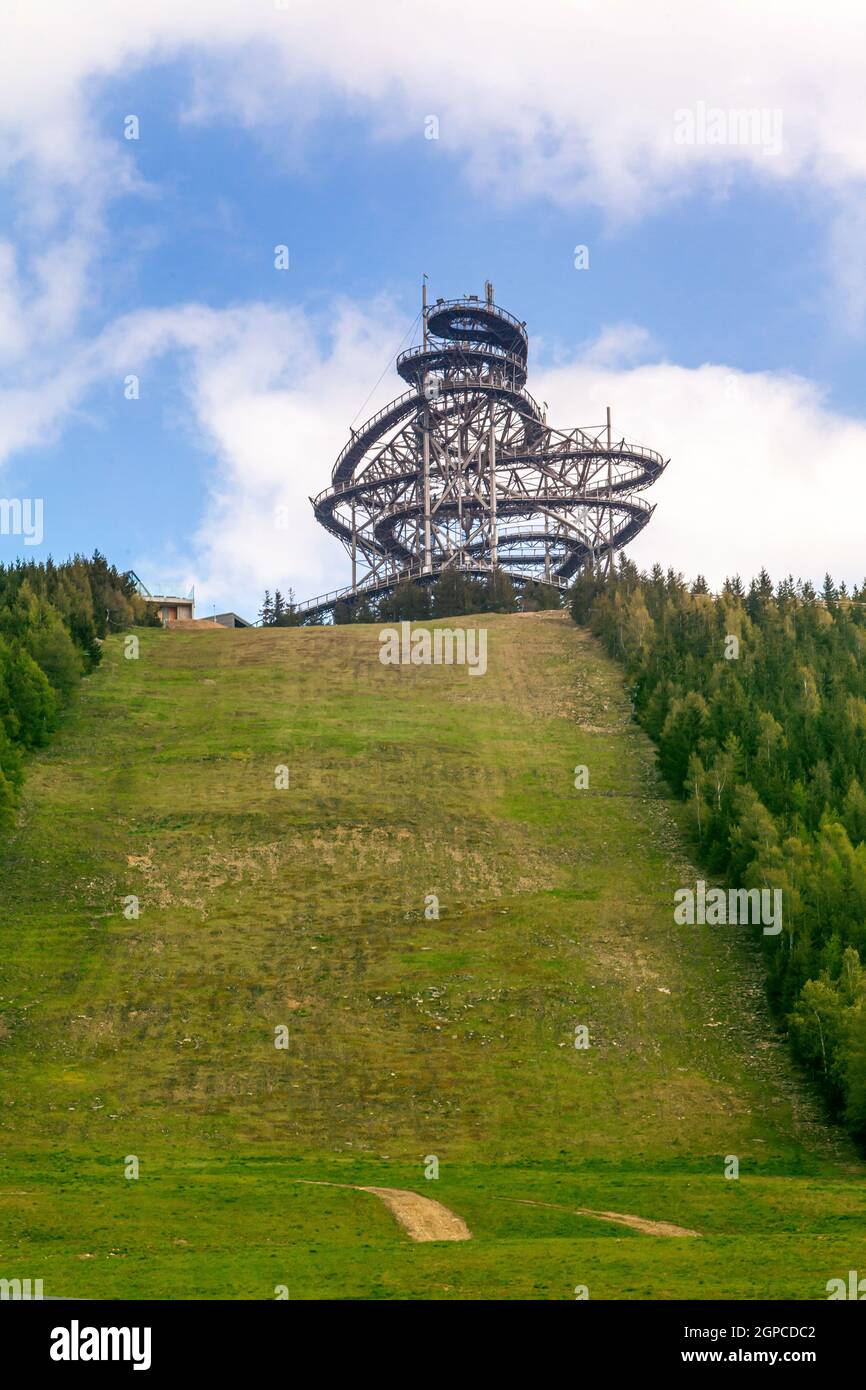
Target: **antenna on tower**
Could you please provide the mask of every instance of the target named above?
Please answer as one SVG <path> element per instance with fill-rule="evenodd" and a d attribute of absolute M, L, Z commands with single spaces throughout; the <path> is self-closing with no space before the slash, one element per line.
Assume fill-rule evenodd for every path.
<path fill-rule="evenodd" d="M 491 281 L 487 280 L 485 283 L 486 302 L 488 306 L 492 306 L 494 302 L 494 288 Z"/>
<path fill-rule="evenodd" d="M 428 343 L 427 320 L 428 315 L 427 304 L 427 285 L 428 277 L 425 272 L 422 277 L 422 323 L 423 345 L 426 350 Z"/>

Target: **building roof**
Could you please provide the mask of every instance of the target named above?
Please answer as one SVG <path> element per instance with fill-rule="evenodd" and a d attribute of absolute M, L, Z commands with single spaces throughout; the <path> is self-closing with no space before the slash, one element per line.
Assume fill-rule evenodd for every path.
<path fill-rule="evenodd" d="M 214 615 L 212 621 L 223 624 L 223 620 L 229 619 L 234 621 L 232 625 L 245 628 L 255 626 L 232 611 Z"/>

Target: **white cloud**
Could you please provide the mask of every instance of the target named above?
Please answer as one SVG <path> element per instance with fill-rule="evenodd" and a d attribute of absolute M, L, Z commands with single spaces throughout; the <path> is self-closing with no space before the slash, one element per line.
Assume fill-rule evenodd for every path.
<path fill-rule="evenodd" d="M 143 310 L 119 319 L 93 340 L 51 362 L 39 378 L 0 393 L 0 462 L 17 448 L 58 439 L 66 423 L 101 382 L 119 383 L 129 370 L 145 379 L 149 365 L 170 353 L 175 360 L 190 406 L 189 432 L 214 460 L 209 491 L 194 532 L 176 540 L 172 554 L 156 551 L 136 557 L 136 567 L 155 575 L 174 574 L 196 584 L 201 600 L 250 611 L 266 587 L 294 588 L 298 599 L 334 586 L 343 555 L 338 544 L 315 524 L 309 498 L 328 485 L 331 464 L 347 439 L 349 423 L 405 328 L 384 299 L 365 310 L 337 301 L 330 306 L 327 320 L 317 321 L 299 309 L 276 309 L 258 303 L 221 311 L 194 304 L 165 310 Z M 383 400 L 405 388 L 393 374 L 377 388 Z"/>
<path fill-rule="evenodd" d="M 645 327 L 629 323 L 620 323 L 604 327 L 598 337 L 584 345 L 580 354 L 581 361 L 586 365 L 591 365 L 601 368 L 621 367 L 634 364 L 658 353 L 652 336 Z"/>
<path fill-rule="evenodd" d="M 617 326 L 586 347 L 575 361 L 530 374 L 529 389 L 550 404 L 548 418 L 556 426 L 601 423 L 610 404 L 615 433 L 657 449 L 672 460 L 667 472 L 645 496 L 659 504 L 651 523 L 629 553 L 646 566 L 658 559 L 692 576 L 701 571 L 715 587 L 729 574 L 753 575 L 764 564 L 777 579 L 790 571 L 819 581 L 827 567 L 850 584 L 863 578 L 862 518 L 866 509 L 866 425 L 829 410 L 815 385 L 801 378 L 770 373 L 744 373 L 716 363 L 688 369 L 659 360 L 634 366 L 634 349 L 649 350 L 640 328 Z M 315 524 L 307 498 L 327 485 L 333 460 L 342 446 L 359 403 L 403 328 L 381 304 L 364 313 L 343 309 L 332 340 L 322 352 L 309 352 L 310 325 L 301 315 L 285 317 L 261 308 L 213 318 L 208 333 L 219 345 L 196 348 L 192 397 L 199 428 L 211 438 L 219 465 L 209 512 L 191 547 L 203 594 L 240 595 L 249 608 L 266 587 L 293 585 L 299 598 L 346 583 L 347 565 L 339 543 Z M 295 359 L 302 349 L 307 355 L 290 388 L 267 365 Z M 363 414 L 367 417 L 403 386 L 393 378 L 381 384 Z M 288 533 L 273 530 L 274 508 L 287 504 L 292 523 Z M 830 496 L 845 498 L 843 506 L 832 505 Z"/>
<path fill-rule="evenodd" d="M 716 363 L 691 370 L 664 362 L 600 370 L 590 355 L 573 363 L 538 375 L 530 385 L 550 403 L 548 418 L 556 426 L 604 421 L 606 405 L 612 406 L 613 434 L 656 449 L 672 462 L 660 481 L 643 495 L 658 505 L 655 515 L 629 553 L 639 565 L 670 564 L 691 577 L 702 571 L 713 587 L 737 571 L 749 578 L 764 564 L 777 580 L 790 572 L 819 581 L 827 569 L 850 584 L 862 580 L 866 567 L 863 545 L 863 516 L 866 509 L 866 424 L 830 411 L 813 383 L 794 376 L 741 372 Z"/>
<path fill-rule="evenodd" d="M 190 113 L 204 122 L 229 110 L 248 126 L 268 126 L 317 92 L 321 101 L 338 93 L 365 109 L 383 135 L 422 139 L 425 114 L 440 116 L 440 140 L 466 161 L 474 178 L 513 193 L 538 193 L 568 203 L 582 198 L 631 215 L 650 210 L 656 198 L 702 178 L 721 179 L 735 166 L 772 181 L 801 177 L 831 188 L 866 178 L 862 93 L 866 74 L 863 12 L 858 0 L 831 0 L 819 13 L 805 0 L 755 5 L 752 0 L 731 0 L 722 8 L 672 0 L 662 10 L 641 0 L 537 1 L 528 12 L 522 0 L 440 0 L 431 12 L 403 0 L 288 0 L 285 6 L 236 0 L 155 0 L 133 7 L 116 0 L 89 0 L 85 8 L 58 0 L 23 0 L 7 7 L 0 81 L 0 120 L 7 159 L 24 153 L 67 179 L 86 180 L 95 169 L 86 95 L 90 81 L 125 72 L 133 100 L 136 68 L 184 54 L 199 60 Z M 702 104 L 728 112 L 754 108 L 782 112 L 783 149 L 772 156 L 760 143 L 676 144 L 673 113 Z"/>
<path fill-rule="evenodd" d="M 184 356 L 195 425 L 216 459 L 206 520 L 180 561 L 220 603 L 249 604 L 265 584 L 319 590 L 339 577 L 340 547 L 315 527 L 306 494 L 321 489 L 358 403 L 399 332 L 388 305 L 339 312 L 334 337 L 325 343 L 302 314 L 255 304 L 221 312 L 190 305 L 126 316 L 89 341 L 80 339 L 81 311 L 99 304 L 106 204 L 117 194 L 140 188 L 135 145 L 94 126 L 93 93 L 102 79 L 122 79 L 123 114 L 134 113 L 148 64 L 189 57 L 191 80 L 185 118 L 203 123 L 227 118 L 290 144 L 317 110 L 341 109 L 348 119 L 368 121 L 378 138 L 423 141 L 424 117 L 438 115 L 441 147 L 461 162 L 469 179 L 507 199 L 537 195 L 564 204 L 595 203 L 616 220 L 654 212 L 661 201 L 701 186 L 724 192 L 738 172 L 770 184 L 795 184 L 833 217 L 827 264 L 843 293 L 848 328 L 857 328 L 866 312 L 866 284 L 860 267 L 866 174 L 866 49 L 862 5 L 835 0 L 817 14 L 807 0 L 732 0 L 722 9 L 673 0 L 662 10 L 641 0 L 537 0 L 529 12 L 522 0 L 441 0 L 430 12 L 400 0 L 288 0 L 287 7 L 236 0 L 151 0 L 146 5 L 90 0 L 86 7 L 47 0 L 5 4 L 0 64 L 0 175 L 9 174 L 17 189 L 11 240 L 0 244 L 0 365 L 16 367 L 0 400 L 0 461 L 24 445 L 55 439 L 95 383 L 116 372 L 116 363 L 171 352 Z M 864 426 L 830 412 L 809 382 L 709 365 L 695 371 L 648 360 L 654 344 L 639 325 L 613 325 L 575 361 L 535 375 L 529 386 L 562 425 L 600 418 L 610 402 L 616 426 L 674 458 L 654 496 L 660 507 L 636 553 L 720 578 L 730 569 L 820 570 L 829 561 L 850 580 L 864 567 L 856 527 L 863 508 Z M 756 107 L 782 114 L 783 146 L 773 155 L 759 144 L 676 143 L 674 112 L 703 104 L 726 111 Z M 270 526 L 274 507 L 285 500 L 297 521 L 288 536 Z"/>
<path fill-rule="evenodd" d="M 155 552 L 136 561 L 154 575 L 171 570 L 196 583 L 201 602 L 253 612 L 265 587 L 294 588 L 298 599 L 345 583 L 347 564 L 339 543 L 315 524 L 308 498 L 327 486 L 332 463 L 348 436 L 349 423 L 405 328 L 385 300 L 362 308 L 335 303 L 321 322 L 298 309 L 274 309 L 258 303 L 218 312 L 199 305 L 139 312 L 120 319 L 49 378 L 0 396 L 0 451 L 56 435 L 95 385 L 118 377 L 118 362 L 143 374 L 159 356 L 174 355 L 190 404 L 190 431 L 215 460 L 201 521 L 171 557 Z M 600 424 L 611 405 L 614 434 L 652 447 L 673 460 L 661 481 L 646 494 L 659 507 L 631 554 L 641 564 L 661 560 L 692 575 L 702 571 L 714 586 L 737 569 L 746 577 L 765 564 L 776 577 L 789 572 L 820 580 L 826 567 L 850 583 L 863 577 L 862 519 L 866 505 L 866 425 L 829 410 L 815 385 L 799 377 L 738 371 L 717 363 L 689 369 L 661 361 L 634 363 L 651 348 L 640 326 L 618 325 L 603 333 L 574 360 L 531 372 L 529 386 L 556 427 Z M 367 417 L 403 388 L 392 372 L 377 388 L 362 414 Z M 278 508 L 287 508 L 288 531 L 275 524 Z"/>
<path fill-rule="evenodd" d="M 439 0 L 430 12 L 404 0 L 285 0 L 208 0 L 88 1 L 86 6 L 55 0 L 5 0 L 0 55 L 0 177 L 10 174 L 15 192 L 19 313 L 3 295 L 0 265 L 0 352 L 36 353 L 40 332 L 56 339 L 75 332 L 81 311 L 99 303 L 98 263 L 106 244 L 104 208 L 112 198 L 142 187 L 135 160 L 142 145 L 122 138 L 122 117 L 137 112 L 149 64 L 188 60 L 189 88 L 180 118 L 209 124 L 228 119 L 262 135 L 278 158 L 298 158 L 309 125 L 321 111 L 340 110 L 346 122 L 365 122 L 375 137 L 423 143 L 425 116 L 438 115 L 440 151 L 455 158 L 470 183 L 508 201 L 537 196 L 564 206 L 597 205 L 613 223 L 655 213 L 664 201 L 701 187 L 725 194 L 738 173 L 771 185 L 794 184 L 832 224 L 825 265 L 844 312 L 834 303 L 833 320 L 856 332 L 866 316 L 860 253 L 866 178 L 866 35 L 861 0 L 830 0 L 817 15 L 810 0 L 731 0 L 722 8 L 672 0 L 662 9 L 643 0 L 537 0 L 528 13 L 524 0 Z M 782 148 L 770 154 L 765 143 L 737 142 L 733 112 L 755 109 L 781 119 Z M 707 139 L 678 144 L 675 112 L 721 111 L 723 144 L 712 143 L 713 120 L 696 123 Z M 116 130 L 96 128 L 93 103 L 105 80 L 113 80 L 120 100 Z"/>
<path fill-rule="evenodd" d="M 350 306 L 335 306 L 333 328 L 323 349 L 313 348 L 314 326 L 302 314 L 286 315 L 260 309 L 244 318 L 239 313 L 232 336 L 215 351 L 207 348 L 196 357 L 193 402 L 200 427 L 212 441 L 219 465 L 211 500 L 191 547 L 198 564 L 202 594 L 257 606 L 264 588 L 294 588 L 297 599 L 308 597 L 347 581 L 347 563 L 338 542 L 316 524 L 309 499 L 329 484 L 331 465 L 348 437 L 349 423 L 404 327 L 384 303 L 363 314 Z M 405 388 L 395 379 L 379 387 L 383 400 Z M 286 364 L 290 364 L 291 381 L 285 379 Z"/>

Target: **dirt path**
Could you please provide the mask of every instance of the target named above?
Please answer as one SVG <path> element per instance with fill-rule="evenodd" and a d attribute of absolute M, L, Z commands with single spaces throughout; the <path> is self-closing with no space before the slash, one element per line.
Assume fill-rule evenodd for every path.
<path fill-rule="evenodd" d="M 555 1204 L 534 1201 L 527 1199 L 510 1199 L 517 1201 L 521 1204 L 572 1212 L 580 1215 L 621 1224 L 646 1234 L 662 1237 L 700 1237 L 700 1232 L 667 1222 L 650 1220 L 634 1215 L 580 1208 L 574 1209 Z"/>
<path fill-rule="evenodd" d="M 306 1184 L 341 1187 L 373 1194 L 383 1202 L 411 1238 L 416 1241 L 471 1240 L 471 1233 L 462 1218 L 439 1202 L 408 1190 L 385 1187 L 333 1183 L 325 1181 L 300 1179 Z M 700 1237 L 700 1232 L 668 1222 L 651 1220 L 636 1215 L 582 1208 L 575 1208 L 527 1199 L 506 1199 L 525 1205 L 554 1209 L 622 1225 L 648 1235 L 670 1238 L 679 1237 Z"/>
<path fill-rule="evenodd" d="M 411 1238 L 416 1241 L 450 1241 L 471 1239 L 471 1233 L 462 1218 L 436 1200 L 421 1196 L 413 1191 L 376 1186 L 360 1186 L 311 1180 L 298 1180 L 309 1184 L 342 1187 L 373 1194 L 383 1202 Z"/>

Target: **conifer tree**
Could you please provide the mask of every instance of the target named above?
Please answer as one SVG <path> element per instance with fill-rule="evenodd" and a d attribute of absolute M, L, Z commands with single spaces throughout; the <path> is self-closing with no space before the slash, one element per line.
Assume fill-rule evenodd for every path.
<path fill-rule="evenodd" d="M 769 997 L 801 1063 L 812 1069 L 838 1115 L 866 1147 L 866 750 L 866 602 L 844 602 L 848 590 L 827 575 L 818 596 L 811 581 L 785 577 L 775 590 L 766 568 L 745 589 L 739 576 L 728 578 L 716 599 L 698 579 L 687 587 L 676 572 L 655 566 L 649 576 L 631 574 L 621 565 L 613 574 L 579 573 L 569 594 L 572 617 L 590 627 L 625 667 L 637 718 L 657 744 L 660 768 L 674 791 L 686 797 L 703 872 L 730 886 L 778 890 L 784 903 L 782 943 L 762 935 Z"/>

